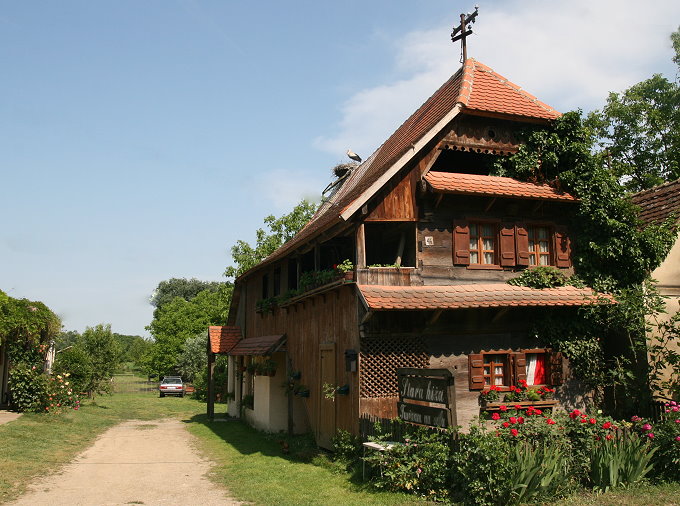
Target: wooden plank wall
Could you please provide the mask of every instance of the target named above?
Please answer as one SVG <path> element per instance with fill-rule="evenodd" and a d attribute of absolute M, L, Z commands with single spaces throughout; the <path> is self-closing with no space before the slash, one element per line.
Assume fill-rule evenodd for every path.
<path fill-rule="evenodd" d="M 416 199 L 416 191 L 419 174 L 417 170 L 413 170 L 405 173 L 401 180 L 393 187 L 391 182 L 386 185 L 387 191 L 383 190 L 378 196 L 376 206 L 365 219 L 366 222 L 381 221 L 416 221 L 418 218 L 418 209 Z"/>
<path fill-rule="evenodd" d="M 311 297 L 287 307 L 275 309 L 273 314 L 260 314 L 255 312 L 255 303 L 259 296 L 257 283 L 262 279 L 257 277 L 249 282 L 246 322 L 246 337 L 250 337 L 279 334 L 287 334 L 287 350 L 293 362 L 293 369 L 301 371 L 302 375 L 299 383 L 310 388 L 310 396 L 304 400 L 309 418 L 310 425 L 316 433 L 319 413 L 319 402 L 322 395 L 319 366 L 320 358 L 319 344 L 335 343 L 336 353 L 336 386 L 350 385 L 349 395 L 337 395 L 334 402 L 337 428 L 357 433 L 358 429 L 359 391 L 358 372 L 345 372 L 345 350 L 352 349 L 359 351 L 358 302 L 355 285 L 351 284 L 341 286 L 332 291 Z"/>

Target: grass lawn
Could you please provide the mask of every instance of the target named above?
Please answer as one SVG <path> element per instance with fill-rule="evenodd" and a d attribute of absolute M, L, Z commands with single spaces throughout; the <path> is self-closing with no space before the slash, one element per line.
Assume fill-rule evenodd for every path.
<path fill-rule="evenodd" d="M 215 463 L 211 477 L 215 482 L 224 486 L 238 499 L 258 504 L 296 505 L 305 504 L 359 504 L 364 505 L 425 504 L 415 498 L 402 495 L 376 492 L 341 470 L 316 450 L 307 437 L 286 438 L 290 451 L 285 455 L 280 441 L 285 438 L 280 435 L 264 435 L 239 422 L 209 422 L 205 414 L 205 404 L 186 398 L 159 398 L 156 392 L 143 391 L 146 382 L 132 376 L 118 376 L 117 381 L 121 393 L 99 397 L 93 402 L 84 401 L 80 411 L 68 411 L 59 415 L 25 414 L 20 419 L 0 426 L 0 502 L 8 501 L 23 493 L 28 482 L 44 474 L 54 472 L 90 445 L 98 435 L 117 423 L 130 419 L 147 420 L 171 417 L 184 421 L 189 431 L 197 437 L 199 450 Z M 557 503 L 562 506 L 588 504 L 608 505 L 649 504 L 667 505 L 680 504 L 680 484 L 664 486 L 649 486 L 603 494 L 580 494 Z"/>

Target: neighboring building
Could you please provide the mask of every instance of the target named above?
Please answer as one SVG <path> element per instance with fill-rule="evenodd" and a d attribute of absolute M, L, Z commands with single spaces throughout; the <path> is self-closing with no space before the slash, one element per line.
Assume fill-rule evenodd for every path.
<path fill-rule="evenodd" d="M 646 224 L 661 223 L 673 215 L 680 222 L 680 179 L 637 193 L 632 197 L 632 201 L 641 208 L 640 217 Z M 666 320 L 680 310 L 680 234 L 674 245 L 662 264 L 652 272 L 651 276 L 656 282 L 659 293 L 666 298 Z M 668 393 L 659 393 L 665 395 Z"/>
<path fill-rule="evenodd" d="M 556 386 L 558 402 L 570 406 L 581 405 L 586 394 L 570 376 L 567 361 L 530 335 L 530 323 L 546 308 L 578 306 L 590 302 L 591 290 L 568 287 L 540 290 L 509 285 L 505 282 L 534 265 L 551 265 L 572 273 L 569 232 L 564 226 L 576 205 L 576 198 L 553 187 L 489 175 L 496 158 L 518 150 L 517 130 L 547 124 L 560 116 L 558 112 L 476 60 L 470 59 L 372 155 L 342 180 L 309 223 L 294 238 L 236 280 L 228 326 L 237 327 L 244 340 L 221 347 L 216 336 L 213 352 L 230 354 L 231 413 L 239 414 L 242 399 L 254 397 L 253 409 L 243 409 L 245 417 L 261 429 L 304 431 L 309 424 L 321 446 L 328 447 L 338 428 L 358 433 L 360 416 L 391 418 L 397 416 L 397 367 L 449 369 L 453 378 L 455 395 L 449 404 L 453 421 L 463 426 L 480 413 L 479 393 L 495 384 L 505 389 L 524 379 L 530 384 Z M 250 375 L 246 365 L 263 361 L 263 356 L 279 364 L 275 377 Z M 347 259 L 356 267 L 347 279 L 332 279 L 332 274 L 312 274 L 331 269 Z M 284 383 L 309 397 L 295 396 L 295 404 L 288 403 Z M 318 287 L 310 283 L 313 277 L 324 280 Z M 265 344 L 247 351 L 259 339 Z"/>

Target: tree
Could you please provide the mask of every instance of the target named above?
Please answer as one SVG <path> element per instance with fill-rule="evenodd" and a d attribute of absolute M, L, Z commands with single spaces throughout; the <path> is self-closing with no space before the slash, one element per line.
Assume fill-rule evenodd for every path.
<path fill-rule="evenodd" d="M 89 358 L 92 372 L 87 390 L 93 397 L 95 394 L 110 393 L 110 381 L 119 363 L 120 351 L 111 331 L 111 326 L 100 324 L 93 327 L 87 327 L 77 344 Z"/>
<path fill-rule="evenodd" d="M 210 325 L 219 325 L 224 323 L 231 298 L 231 285 L 223 284 L 222 289 L 217 291 L 205 290 L 189 301 L 177 297 L 157 310 L 151 323 L 147 328 L 151 333 L 154 339 L 154 343 L 144 358 L 144 367 L 148 374 L 161 376 L 167 374 L 176 368 L 182 347 L 187 339 L 191 338 L 204 331 Z"/>
<path fill-rule="evenodd" d="M 208 338 L 207 331 L 192 338 L 187 339 L 182 347 L 177 364 L 177 369 L 184 380 L 191 382 L 207 367 L 206 354 Z"/>
<path fill-rule="evenodd" d="M 239 240 L 231 249 L 233 261 L 236 265 L 227 267 L 223 275 L 229 278 L 236 278 L 246 271 L 260 262 L 293 237 L 312 217 L 317 209 L 317 205 L 306 200 L 302 200 L 291 212 L 278 218 L 271 215 L 264 218 L 264 222 L 270 231 L 268 232 L 261 228 L 256 231 L 256 244 L 254 248 L 247 241 Z"/>
<path fill-rule="evenodd" d="M 217 291 L 221 289 L 225 283 L 223 282 L 212 282 L 204 281 L 194 278 L 189 279 L 183 278 L 173 278 L 159 282 L 150 299 L 150 303 L 158 310 L 164 305 L 170 302 L 176 297 L 180 297 L 186 301 L 190 301 L 204 290 Z"/>
<path fill-rule="evenodd" d="M 639 83 L 621 93 L 610 93 L 606 106 L 600 111 L 593 113 L 591 120 L 597 127 L 601 138 L 600 143 L 606 150 L 608 163 L 614 172 L 630 191 L 638 191 L 680 178 L 680 83 L 670 81 L 658 73 L 651 78 Z M 670 36 L 676 54 L 673 60 L 680 67 L 680 28 Z"/>

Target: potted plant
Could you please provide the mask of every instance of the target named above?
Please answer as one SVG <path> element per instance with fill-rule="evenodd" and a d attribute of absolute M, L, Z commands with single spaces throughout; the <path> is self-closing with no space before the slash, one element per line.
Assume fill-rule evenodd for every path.
<path fill-rule="evenodd" d="M 261 364 L 261 374 L 266 375 L 273 378 L 276 374 L 277 368 L 278 363 L 270 358 Z"/>
<path fill-rule="evenodd" d="M 341 278 L 349 281 L 353 281 L 355 275 L 354 266 L 349 259 L 345 259 L 340 263 L 334 266 L 334 268 Z"/>
<path fill-rule="evenodd" d="M 255 374 L 257 370 L 257 364 L 254 362 L 250 362 L 246 367 L 247 372 L 251 374 Z"/>
<path fill-rule="evenodd" d="M 300 397 L 310 397 L 310 393 L 309 388 L 303 385 L 297 385 L 294 389 L 294 394 Z"/>

